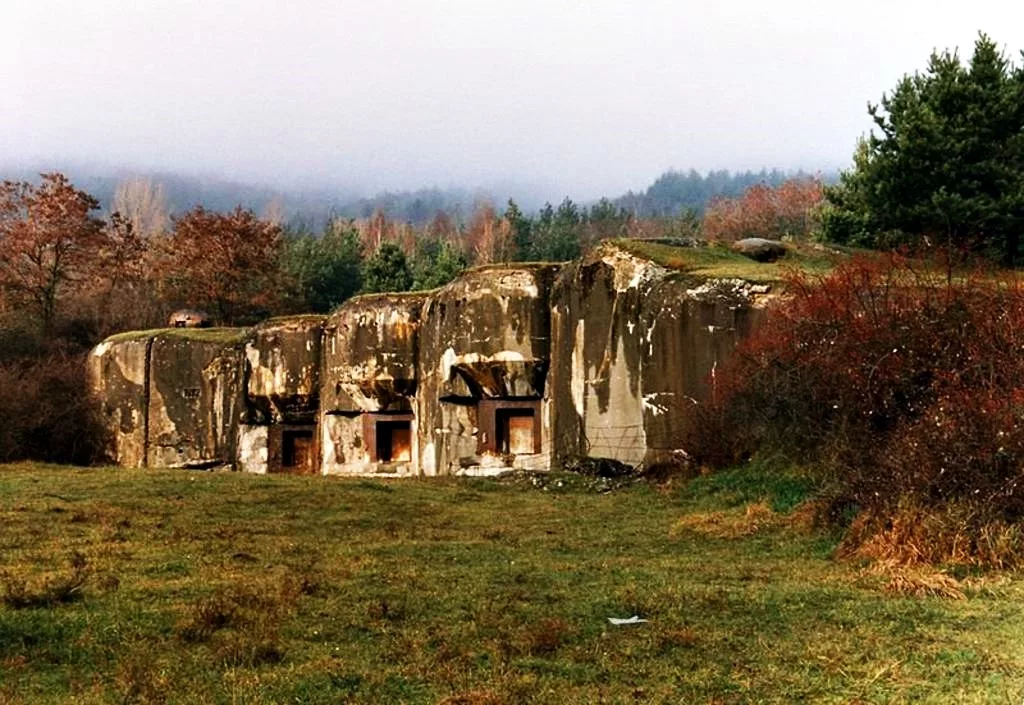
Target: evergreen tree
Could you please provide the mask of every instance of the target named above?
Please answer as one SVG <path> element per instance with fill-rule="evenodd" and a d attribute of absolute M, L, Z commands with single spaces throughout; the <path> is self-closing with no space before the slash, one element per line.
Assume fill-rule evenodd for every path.
<path fill-rule="evenodd" d="M 533 223 L 531 219 L 525 216 L 515 201 L 510 198 L 504 216 L 510 226 L 512 236 L 513 256 L 516 261 L 527 261 L 534 259 L 532 237 L 532 229 Z"/>
<path fill-rule="evenodd" d="M 533 258 L 542 261 L 564 261 L 574 259 L 580 255 L 580 238 L 582 227 L 582 217 L 576 204 L 567 196 L 556 211 L 548 202 L 541 211 L 535 225 L 532 252 Z"/>
<path fill-rule="evenodd" d="M 414 266 L 413 290 L 426 290 L 443 286 L 454 279 L 465 270 L 467 263 L 465 256 L 453 243 L 436 240 L 426 240 L 420 242 Z"/>
<path fill-rule="evenodd" d="M 320 239 L 308 234 L 291 238 L 288 242 L 283 267 L 291 286 L 303 309 L 319 313 L 327 312 L 359 291 L 361 286 L 362 247 L 358 232 L 351 223 L 334 222 L 328 225 Z"/>
<path fill-rule="evenodd" d="M 1015 68 L 986 35 L 979 36 L 971 62 L 965 66 L 955 52 L 933 53 L 925 73 L 903 77 L 891 94 L 883 95 L 880 105 L 869 105 L 869 112 L 878 130 L 858 144 L 852 169 L 841 176 L 840 185 L 826 190 L 830 206 L 824 214 L 825 237 L 842 242 L 881 246 L 904 242 L 922 242 L 991 253 L 1011 265 L 1019 256 L 1019 232 L 1024 223 L 1024 68 Z"/>
<path fill-rule="evenodd" d="M 363 269 L 363 291 L 367 293 L 392 292 L 403 292 L 411 289 L 413 282 L 413 275 L 407 259 L 404 253 L 398 245 L 392 242 L 383 242 L 371 258 L 366 260 Z"/>

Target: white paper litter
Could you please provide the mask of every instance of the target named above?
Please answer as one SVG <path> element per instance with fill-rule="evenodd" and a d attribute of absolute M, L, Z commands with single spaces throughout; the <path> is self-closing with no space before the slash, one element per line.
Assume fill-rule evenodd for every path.
<path fill-rule="evenodd" d="M 629 618 L 623 618 L 609 617 L 608 620 L 611 624 L 616 626 L 633 624 L 646 623 L 648 620 L 635 615 Z"/>

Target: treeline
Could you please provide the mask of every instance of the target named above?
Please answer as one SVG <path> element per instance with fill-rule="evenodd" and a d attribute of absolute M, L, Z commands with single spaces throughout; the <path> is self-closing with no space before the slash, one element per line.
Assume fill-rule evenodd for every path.
<path fill-rule="evenodd" d="M 48 339 L 71 320 L 87 341 L 125 328 L 160 324 L 174 307 L 203 307 L 222 325 L 246 324 L 266 316 L 297 311 L 325 312 L 356 293 L 431 288 L 447 283 L 467 266 L 512 261 L 564 261 L 578 257 L 602 240 L 613 238 L 709 237 L 716 240 L 733 240 L 750 235 L 808 237 L 814 229 L 822 186 L 817 180 L 790 180 L 775 188 L 759 183 L 738 199 L 715 199 L 701 220 L 691 209 L 676 216 L 641 218 L 605 198 L 586 208 L 567 198 L 530 216 L 511 199 L 501 211 L 489 201 L 478 202 L 463 223 L 456 215 L 439 209 L 423 226 L 389 217 L 382 209 L 363 219 L 334 218 L 318 231 L 292 227 L 272 215 L 260 215 L 240 205 L 225 213 L 198 206 L 181 215 L 171 215 L 159 184 L 144 179 L 123 184 L 114 195 L 115 212 L 99 218 L 99 201 L 60 174 L 46 174 L 40 182 L 4 182 L 0 194 L 0 251 L 0 288 L 4 309 L 38 325 L 39 335 Z"/>
<path fill-rule="evenodd" d="M 788 181 L 801 181 L 814 180 L 830 183 L 838 178 L 837 174 L 830 173 L 808 174 L 802 171 L 788 172 L 776 169 L 771 170 L 732 172 L 725 170 L 710 171 L 705 174 L 692 170 L 686 171 L 669 170 L 656 179 L 646 190 L 640 193 L 629 192 L 613 201 L 615 205 L 640 218 L 654 218 L 674 216 L 691 209 L 700 216 L 709 205 L 718 200 L 740 198 L 750 187 L 761 186 L 776 188 Z"/>
<path fill-rule="evenodd" d="M 210 177 L 195 177 L 169 172 L 147 174 L 109 175 L 85 167 L 65 171 L 76 185 L 96 198 L 103 212 L 125 211 L 124 200 L 140 190 L 159 200 L 167 214 L 182 214 L 199 205 L 211 211 L 226 212 L 240 206 L 295 230 L 319 231 L 324 223 L 338 218 L 364 220 L 382 211 L 388 218 L 422 227 L 442 211 L 460 225 L 467 225 L 477 204 L 483 201 L 495 201 L 494 195 L 484 190 L 427 188 L 405 191 L 387 191 L 368 197 L 326 188 L 312 188 L 285 190 Z M 780 186 L 785 180 L 810 178 L 809 173 L 774 170 L 732 172 L 720 169 L 707 172 L 669 170 L 661 175 L 645 190 L 607 198 L 613 205 L 639 218 L 672 217 L 691 209 L 700 216 L 712 201 L 722 198 L 737 198 L 753 185 Z M 538 215 L 544 200 L 518 189 L 516 199 L 520 209 L 531 215 Z M 6 169 L 6 177 L 17 182 L 36 179 L 38 172 Z M 826 183 L 835 182 L 837 175 L 816 175 Z M 589 209 L 592 203 L 581 204 Z"/>

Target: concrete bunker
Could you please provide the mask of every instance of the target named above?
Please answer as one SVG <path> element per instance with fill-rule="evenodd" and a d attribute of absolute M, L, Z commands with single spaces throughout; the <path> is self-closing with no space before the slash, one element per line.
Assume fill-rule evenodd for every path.
<path fill-rule="evenodd" d="M 493 265 L 471 269 L 445 287 L 425 293 L 359 295 L 328 315 L 276 318 L 250 329 L 174 328 L 117 335 L 98 345 L 89 357 L 89 373 L 109 434 L 109 457 L 121 465 L 200 468 L 227 467 L 254 473 L 309 473 L 389 476 L 503 473 L 511 469 L 542 470 L 568 465 L 577 457 L 611 458 L 634 467 L 684 460 L 694 407 L 707 398 L 714 372 L 756 325 L 769 295 L 767 285 L 672 271 L 609 243 L 573 263 Z"/>
<path fill-rule="evenodd" d="M 553 411 L 556 465 L 578 456 L 609 458 L 634 466 L 651 467 L 665 463 L 686 463 L 686 440 L 692 428 L 694 408 L 708 398 L 716 369 L 730 356 L 737 343 L 752 332 L 767 301 L 769 286 L 740 280 L 688 276 L 670 270 L 609 244 L 564 268 L 553 293 L 553 345 L 557 352 L 550 379 L 556 407 Z"/>
<path fill-rule="evenodd" d="M 421 380 L 417 401 L 423 474 L 492 474 L 512 468 L 548 468 L 550 439 L 545 384 L 551 356 L 549 292 L 560 266 L 545 264 L 519 264 L 481 267 L 470 271 L 431 296 L 424 309 L 420 349 Z"/>
<path fill-rule="evenodd" d="M 134 332 L 113 336 L 93 349 L 88 364 L 91 389 L 100 402 L 100 410 L 108 430 L 107 457 L 122 466 L 204 468 L 231 466 L 235 463 L 237 420 L 244 407 L 242 329 L 206 328 Z"/>
<path fill-rule="evenodd" d="M 402 476 L 419 474 L 419 462 L 416 432 L 417 424 L 415 398 L 418 387 L 417 354 L 421 310 L 427 295 L 423 293 L 368 295 L 357 297 L 345 303 L 330 316 L 325 327 L 322 366 L 323 390 L 320 409 L 321 471 L 325 474 L 372 474 Z"/>
<path fill-rule="evenodd" d="M 319 472 L 317 429 L 320 389 L 320 363 L 324 316 L 294 316 L 270 320 L 252 329 L 245 342 L 245 366 L 246 408 L 238 428 L 238 467 L 246 472 L 313 474 Z"/>

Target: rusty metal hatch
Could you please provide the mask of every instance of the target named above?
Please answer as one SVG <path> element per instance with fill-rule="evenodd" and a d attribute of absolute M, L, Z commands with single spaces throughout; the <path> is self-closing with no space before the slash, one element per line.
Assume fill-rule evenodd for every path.
<path fill-rule="evenodd" d="M 407 463 L 412 461 L 412 425 L 413 415 L 409 413 L 364 413 L 363 418 L 363 439 L 366 445 L 370 461 L 377 463 Z"/>
<path fill-rule="evenodd" d="M 496 443 L 498 451 L 505 454 L 531 454 L 535 452 L 534 429 L 534 411 L 530 409 L 497 409 L 496 414 Z"/>
<path fill-rule="evenodd" d="M 281 465 L 283 470 L 287 472 L 308 473 L 314 472 L 313 464 L 315 453 L 312 430 L 301 429 L 303 430 L 286 430 L 282 431 Z"/>
<path fill-rule="evenodd" d="M 482 399 L 478 405 L 478 422 L 479 428 L 478 453 L 497 453 L 505 455 L 527 455 L 541 453 L 541 418 L 540 399 Z"/>

